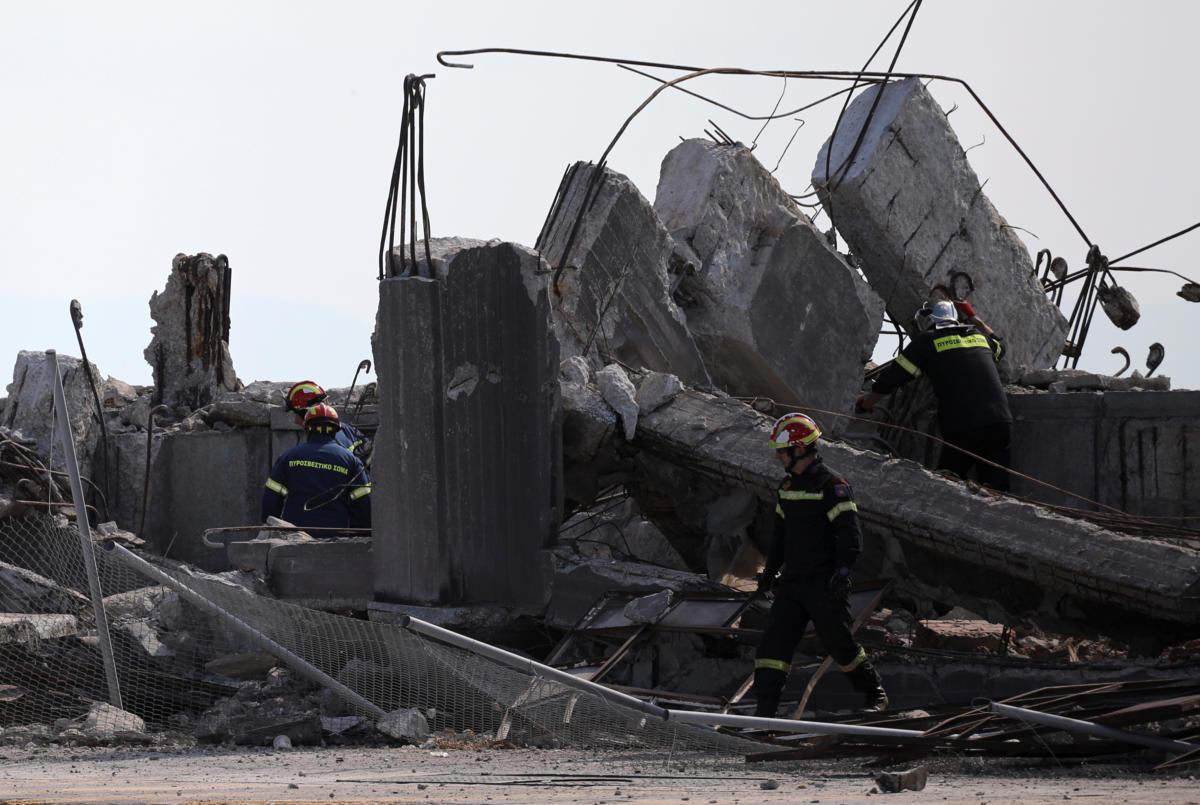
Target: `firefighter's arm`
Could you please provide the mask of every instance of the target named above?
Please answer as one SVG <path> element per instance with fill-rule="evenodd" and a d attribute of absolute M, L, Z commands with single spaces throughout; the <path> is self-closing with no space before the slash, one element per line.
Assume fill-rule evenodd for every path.
<path fill-rule="evenodd" d="M 268 477 L 265 483 L 260 502 L 261 516 L 264 523 L 269 516 L 277 517 L 282 513 L 285 500 L 289 492 L 283 481 L 284 475 L 282 471 L 281 462 L 278 462 Z"/>
<path fill-rule="evenodd" d="M 782 567 L 785 555 L 784 536 L 784 522 L 781 508 L 777 504 L 775 522 L 763 570 L 759 575 L 757 591 L 761 593 L 766 592 L 773 586 L 776 576 Z"/>
<path fill-rule="evenodd" d="M 838 478 L 831 481 L 824 491 L 824 501 L 826 508 L 826 516 L 832 525 L 834 534 L 835 562 L 838 568 L 853 568 L 862 549 L 862 535 L 857 510 L 849 484 L 843 479 Z"/>

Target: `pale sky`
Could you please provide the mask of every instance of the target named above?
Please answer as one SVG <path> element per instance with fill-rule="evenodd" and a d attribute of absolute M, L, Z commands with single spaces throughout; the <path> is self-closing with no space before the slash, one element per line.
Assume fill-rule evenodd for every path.
<path fill-rule="evenodd" d="M 497 47 L 569 52 L 708 67 L 802 70 L 859 70 L 909 3 L 898 0 L 823 2 L 467 2 L 65 2 L 0 0 L 0 386 L 7 385 L 20 348 L 79 355 L 68 302 L 81 301 L 87 354 L 104 375 L 148 385 L 149 297 L 164 288 L 175 253 L 225 253 L 233 270 L 231 354 L 242 381 L 314 379 L 328 387 L 346 386 L 369 350 L 377 299 L 377 251 L 408 73 L 427 74 L 425 174 L 433 235 L 512 240 L 532 247 L 566 166 L 598 159 L 627 116 L 655 89 L 655 82 L 608 64 L 503 55 L 469 56 L 473 71 L 439 66 L 437 51 Z M 895 70 L 942 74 L 966 80 L 1040 170 L 1092 242 L 1113 259 L 1199 222 L 1195 42 L 1200 6 L 1191 2 L 1091 0 L 924 0 Z M 792 194 L 806 193 L 815 158 L 841 105 L 832 101 L 797 115 L 804 127 L 787 117 L 766 127 L 679 93 L 667 92 L 636 118 L 609 157 L 609 167 L 628 176 L 653 201 L 661 160 L 680 138 L 702 137 L 713 121 L 735 140 L 758 143 L 755 153 Z M 1044 248 L 1082 269 L 1088 245 L 965 91 L 936 81 L 929 88 L 946 110 L 986 193 L 1034 253 Z M 1177 388 L 1200 388 L 1195 305 L 1174 295 L 1184 281 L 1168 275 L 1119 274 L 1140 302 L 1143 321 L 1123 333 L 1098 310 L 1078 367 L 1111 374 L 1124 363 L 1110 348 L 1124 345 L 1141 371 L 1151 342 L 1167 346 L 1161 373 Z M 687 87 L 753 116 L 801 106 L 843 86 L 814 81 L 713 77 L 690 82 Z M 1200 229 L 1128 261 L 1200 279 Z M 870 65 L 884 71 L 895 52 L 902 26 Z"/>

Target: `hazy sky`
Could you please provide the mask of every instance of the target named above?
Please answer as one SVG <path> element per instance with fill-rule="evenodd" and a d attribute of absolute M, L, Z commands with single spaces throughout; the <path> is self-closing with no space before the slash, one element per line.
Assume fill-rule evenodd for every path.
<path fill-rule="evenodd" d="M 710 67 L 803 70 L 859 70 L 909 3 L 898 0 L 823 2 L 453 2 L 63 2 L 0 0 L 0 322 L 0 385 L 8 384 L 18 349 L 53 349 L 79 355 L 68 302 L 81 301 L 87 354 L 105 375 L 148 385 L 149 297 L 164 288 L 175 253 L 226 253 L 233 271 L 231 353 L 242 381 L 314 379 L 328 387 L 347 385 L 369 350 L 377 299 L 377 251 L 408 73 L 428 73 L 425 168 L 432 235 L 509 239 L 532 247 L 565 168 L 576 160 L 595 160 L 656 83 L 613 65 L 504 55 L 469 56 L 474 70 L 443 68 L 434 57 L 442 50 L 500 47 L 570 52 Z M 1190 2 L 925 0 L 897 63 L 897 71 L 941 74 L 965 79 L 1034 162 L 1087 235 L 1086 242 L 966 92 L 943 81 L 929 87 L 949 117 L 993 204 L 1034 251 L 1045 248 L 1082 269 L 1089 240 L 1113 259 L 1200 221 L 1200 160 L 1196 159 L 1195 41 L 1200 5 Z M 841 105 L 834 101 L 766 126 L 670 91 L 635 119 L 608 159 L 652 200 L 662 158 L 675 144 L 717 126 L 747 144 L 792 194 L 806 193 L 816 155 Z M 1110 348 L 1122 344 L 1141 370 L 1152 341 L 1167 346 L 1162 373 L 1178 388 L 1200 388 L 1195 306 L 1174 295 L 1183 282 L 1172 275 L 1126 274 L 1120 278 L 1141 303 L 1142 322 L 1120 332 L 1098 311 L 1079 367 L 1112 374 L 1123 364 Z M 740 77 L 693 80 L 689 88 L 753 116 L 801 106 L 841 87 L 823 82 Z M 1128 261 L 1200 278 L 1200 229 Z M 898 30 L 870 67 L 885 70 L 900 39 Z"/>

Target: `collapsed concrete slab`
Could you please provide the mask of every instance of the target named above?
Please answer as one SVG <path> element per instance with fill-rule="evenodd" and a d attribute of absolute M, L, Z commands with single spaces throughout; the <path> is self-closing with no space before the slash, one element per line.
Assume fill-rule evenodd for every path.
<path fill-rule="evenodd" d="M 647 201 L 626 176 L 586 163 L 576 163 L 567 172 L 535 246 L 554 270 L 551 291 L 563 359 L 582 354 L 597 368 L 615 359 L 633 367 L 672 372 L 692 384 L 708 384 L 709 375 L 682 313 L 671 297 L 670 269 L 674 243 Z"/>
<path fill-rule="evenodd" d="M 561 512 L 556 472 L 559 465 L 558 346 L 552 330 L 547 265 L 534 253 L 516 243 L 432 241 L 433 265 L 421 264 L 415 274 L 383 279 L 373 345 L 381 406 L 372 471 L 375 487 L 372 496 L 376 594 L 384 600 L 439 604 L 523 601 L 543 595 L 538 550 L 550 543 Z"/>
<path fill-rule="evenodd" d="M 654 208 L 676 241 L 686 247 L 698 261 L 693 275 L 683 277 L 678 292 L 692 334 L 715 381 L 728 393 L 743 396 L 766 396 L 811 409 L 847 411 L 860 391 L 863 365 L 872 355 L 882 318 L 883 306 L 858 275 L 834 249 L 767 170 L 744 145 L 718 145 L 705 140 L 688 140 L 675 147 L 663 161 Z M 843 420 L 814 414 L 826 431 L 839 431 Z"/>
<path fill-rule="evenodd" d="M 932 577 L 933 583 L 984 590 L 1015 610 L 1035 608 L 1099 612 L 1108 624 L 1155 621 L 1181 624 L 1194 623 L 1200 614 L 1200 550 L 1193 545 L 1119 534 L 1012 498 L 993 496 L 934 474 L 912 461 L 887 458 L 837 442 L 823 442 L 821 449 L 830 465 L 852 482 L 865 532 L 878 543 L 860 559 L 863 572 L 891 578 Z M 652 413 L 640 416 L 635 445 L 729 484 L 744 486 L 764 501 L 772 501 L 782 473 L 765 446 L 771 420 L 737 401 L 687 388 Z"/>
<path fill-rule="evenodd" d="M 910 328 L 913 313 L 929 299 L 938 285 L 949 287 L 958 298 L 968 298 L 981 317 L 1007 339 L 1010 373 L 1022 366 L 1039 368 L 1051 366 L 1063 350 L 1068 324 L 1059 310 L 1049 301 L 1036 278 L 1029 252 L 985 195 L 945 115 L 919 79 L 913 78 L 866 88 L 847 109 L 836 132 L 819 153 L 811 179 L 837 230 L 848 242 L 870 284 L 883 299 L 893 321 Z"/>
<path fill-rule="evenodd" d="M 152 329 L 153 338 L 144 351 L 144 357 L 152 367 L 154 382 L 154 403 L 196 409 L 211 402 L 219 390 L 233 391 L 239 388 L 228 345 L 230 325 L 229 315 L 231 272 L 226 256 L 201 253 L 192 256 L 181 254 L 175 256 L 165 289 L 150 296 L 150 310 L 156 324 Z"/>

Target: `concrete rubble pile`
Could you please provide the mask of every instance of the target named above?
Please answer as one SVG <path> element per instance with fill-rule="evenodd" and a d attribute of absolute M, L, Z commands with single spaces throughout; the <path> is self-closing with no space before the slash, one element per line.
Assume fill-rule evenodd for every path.
<path fill-rule="evenodd" d="M 317 609 L 358 611 L 384 623 L 412 615 L 483 634 L 500 634 L 519 616 L 568 633 L 605 593 L 718 595 L 749 587 L 762 561 L 782 472 L 765 443 L 773 417 L 796 408 L 811 411 L 827 435 L 822 453 L 853 485 L 868 544 L 858 574 L 892 580 L 890 600 L 865 628 L 885 645 L 1035 657 L 1063 652 L 1069 658 L 1187 655 L 1200 614 L 1200 551 L 1194 541 L 1135 536 L 935 475 L 915 461 L 876 451 L 889 431 L 849 417 L 885 314 L 902 326 L 940 288 L 969 299 L 1010 345 L 1005 374 L 1016 418 L 1014 470 L 1055 481 L 1056 492 L 1017 483 L 1021 495 L 1061 506 L 1063 488 L 1138 515 L 1197 516 L 1200 486 L 1187 446 L 1200 392 L 1171 392 L 1168 378 L 1116 378 L 1055 370 L 1067 324 L 1039 287 L 1027 252 L 985 196 L 942 112 L 917 80 L 872 87 L 856 99 L 814 165 L 813 181 L 850 253 L 840 253 L 745 146 L 689 139 L 666 155 L 653 204 L 627 178 L 608 168 L 578 162 L 563 177 L 535 249 L 502 240 L 431 239 L 431 261 L 382 281 L 373 350 L 378 397 L 332 389 L 330 400 L 375 438 L 372 538 L 311 540 L 257 529 L 260 486 L 274 458 L 302 437 L 281 397 L 293 379 L 242 385 L 228 351 L 230 269 L 224 256 L 176 256 L 166 291 L 150 300 L 157 325 L 145 355 L 155 371 L 153 388 L 103 380 L 99 413 L 78 360 L 59 357 L 83 471 L 105 492 L 101 505 L 118 526 L 163 555 L 212 572 L 234 574 L 257 592 Z M 288 681 L 231 644 L 213 670 L 246 660 L 249 683 L 212 712 L 206 735 L 260 742 L 280 733 L 315 741 L 341 716 L 326 701 L 279 709 L 267 703 Z M 732 692 L 749 667 L 747 646 L 713 657 L 713 642 L 685 633 L 637 650 L 618 678 L 627 685 Z M 0 412 L 0 434 L 50 460 L 54 449 L 45 354 L 22 351 Z M 166 638 L 158 601 L 120 623 L 121 634 L 152 656 L 180 653 Z M 63 591 L 0 565 L 0 589 L 9 607 Z M 892 424 L 931 428 L 929 394 L 913 389 Z M 421 741 L 420 714 L 399 713 L 378 730 Z M 0 517 L 22 513 L 16 481 L 0 472 Z M 1097 469 L 1084 480 L 1073 458 L 1082 451 Z M 954 604 L 980 614 L 937 622 Z M 1086 451 L 1062 449 L 1069 435 L 1089 444 Z M 1073 634 L 1047 638 L 1034 623 Z M 1111 646 L 1140 633 L 1132 650 Z M 109 465 L 98 462 L 105 431 Z"/>

